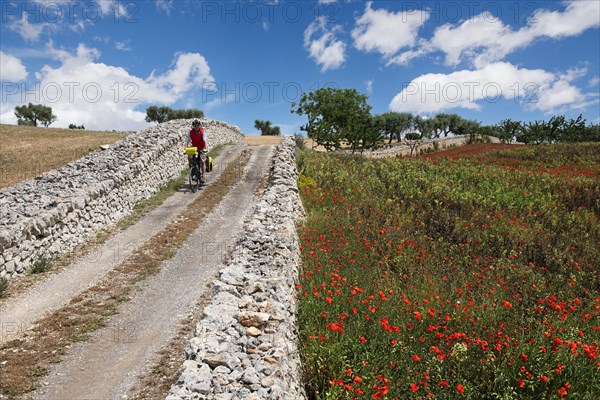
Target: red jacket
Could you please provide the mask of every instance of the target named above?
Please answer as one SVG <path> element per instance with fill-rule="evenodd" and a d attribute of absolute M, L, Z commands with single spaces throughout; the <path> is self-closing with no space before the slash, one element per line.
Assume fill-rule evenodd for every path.
<path fill-rule="evenodd" d="M 202 150 L 206 147 L 205 136 L 203 128 L 200 128 L 199 132 L 197 133 L 193 128 L 190 132 L 188 138 L 192 143 L 192 146 L 197 147 L 199 152 L 200 151 Z"/>

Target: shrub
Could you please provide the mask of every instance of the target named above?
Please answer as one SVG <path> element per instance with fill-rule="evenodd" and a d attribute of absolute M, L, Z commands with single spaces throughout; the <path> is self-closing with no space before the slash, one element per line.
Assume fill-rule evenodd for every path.
<path fill-rule="evenodd" d="M 421 139 L 421 134 L 416 132 L 408 132 L 410 133 L 406 133 L 405 138 L 407 140 L 417 140 Z"/>
<path fill-rule="evenodd" d="M 306 149 L 306 141 L 305 143 L 306 138 L 302 135 L 295 133 L 294 134 L 293 138 L 294 138 L 296 150 L 297 149 L 301 151 Z"/>
<path fill-rule="evenodd" d="M 6 278 L 2 277 L 1 279 L 0 277 L 0 298 L 2 298 L 6 296 L 8 290 L 9 284 L 8 280 Z"/>
<path fill-rule="evenodd" d="M 38 260 L 32 265 L 31 270 L 32 273 L 37 274 L 43 273 L 49 270 L 52 266 L 51 261 L 45 258 L 43 258 Z"/>

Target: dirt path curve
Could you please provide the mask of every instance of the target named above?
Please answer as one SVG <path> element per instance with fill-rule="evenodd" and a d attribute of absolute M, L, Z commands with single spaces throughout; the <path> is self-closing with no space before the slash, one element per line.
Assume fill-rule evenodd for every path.
<path fill-rule="evenodd" d="M 158 274 L 144 281 L 135 295 L 106 326 L 92 335 L 89 341 L 72 346 L 64 360 L 53 368 L 45 379 L 41 389 L 28 395 L 35 399 L 121 399 L 136 382 L 136 377 L 146 369 L 156 352 L 176 334 L 178 323 L 185 318 L 201 296 L 209 290 L 208 284 L 216 277 L 216 273 L 222 266 L 224 256 L 240 231 L 245 217 L 252 209 L 255 198 L 254 194 L 260 183 L 263 173 L 267 173 L 273 149 L 272 145 L 251 148 L 253 153 L 241 181 L 235 185 L 213 212 L 207 216 L 197 229 L 191 234 L 175 256 L 165 263 Z"/>
<path fill-rule="evenodd" d="M 189 192 L 186 184 L 183 189 L 169 198 L 159 207 L 149 213 L 137 223 L 116 235 L 103 244 L 98 246 L 85 256 L 79 258 L 66 268 L 39 281 L 25 292 L 0 303 L 0 344 L 18 338 L 25 332 L 31 328 L 33 323 L 48 313 L 66 304 L 75 295 L 98 282 L 106 273 L 117 265 L 147 240 L 165 227 L 176 216 L 186 208 L 196 197 Z M 225 165 L 236 157 L 242 150 L 244 146 L 225 146 L 215 161 L 217 166 L 214 171 L 207 175 L 207 184 L 217 179 Z"/>

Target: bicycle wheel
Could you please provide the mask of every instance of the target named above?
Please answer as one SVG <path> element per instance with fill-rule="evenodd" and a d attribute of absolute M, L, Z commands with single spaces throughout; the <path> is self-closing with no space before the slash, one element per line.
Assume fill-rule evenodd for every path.
<path fill-rule="evenodd" d="M 197 191 L 200 185 L 200 172 L 195 164 L 190 170 L 189 175 L 189 182 L 191 191 L 194 193 Z"/>

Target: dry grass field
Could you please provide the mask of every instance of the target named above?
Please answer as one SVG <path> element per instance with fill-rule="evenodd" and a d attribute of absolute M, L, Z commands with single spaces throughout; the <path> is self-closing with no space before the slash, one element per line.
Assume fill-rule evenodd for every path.
<path fill-rule="evenodd" d="M 281 136 L 272 136 L 252 135 L 247 135 L 245 136 L 247 145 L 276 145 L 280 143 L 281 141 Z"/>
<path fill-rule="evenodd" d="M 34 177 L 42 173 L 62 166 L 98 149 L 100 145 L 113 143 L 125 137 L 124 133 L 114 132 L 105 132 L 51 128 L 31 127 L 0 124 L 0 188 L 8 187 L 20 182 Z"/>

